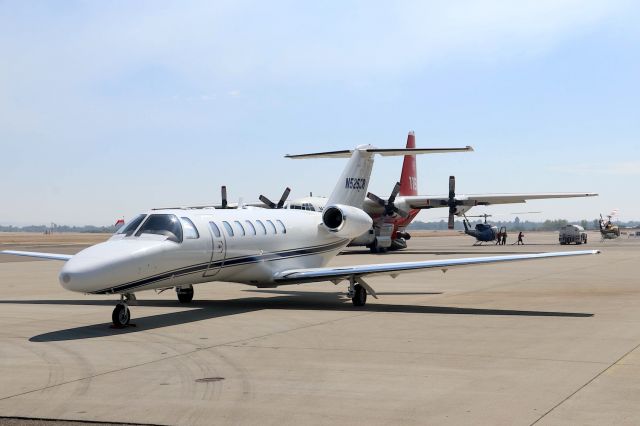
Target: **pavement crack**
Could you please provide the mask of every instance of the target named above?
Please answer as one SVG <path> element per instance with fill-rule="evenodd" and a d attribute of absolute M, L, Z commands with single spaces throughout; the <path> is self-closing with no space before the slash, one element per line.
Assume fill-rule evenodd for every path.
<path fill-rule="evenodd" d="M 536 420 L 529 425 L 531 426 L 535 425 L 560 406 L 570 399 L 579 392 L 595 381 L 614 366 L 621 362 L 627 356 L 639 348 L 640 348 L 640 344 L 638 344 L 613 362 L 573 392 L 551 408 L 543 414 Z"/>

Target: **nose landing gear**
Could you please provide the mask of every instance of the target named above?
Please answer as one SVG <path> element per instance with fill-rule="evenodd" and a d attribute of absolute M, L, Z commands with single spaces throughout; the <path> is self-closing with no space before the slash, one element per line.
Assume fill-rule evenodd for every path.
<path fill-rule="evenodd" d="M 134 293 L 128 293 L 121 295 L 121 301 L 117 304 L 112 313 L 112 319 L 113 325 L 117 328 L 123 328 L 129 325 L 131 316 L 130 315 L 130 311 L 128 307 L 128 304 L 136 305 L 137 301 Z"/>
<path fill-rule="evenodd" d="M 113 311 L 112 316 L 113 325 L 118 328 L 124 328 L 129 324 L 130 320 L 130 311 L 126 303 L 121 302 L 117 304 Z"/>
<path fill-rule="evenodd" d="M 194 294 L 194 290 L 192 286 L 187 286 L 189 287 L 176 287 L 176 291 L 178 299 L 181 303 L 189 303 L 193 300 Z"/>

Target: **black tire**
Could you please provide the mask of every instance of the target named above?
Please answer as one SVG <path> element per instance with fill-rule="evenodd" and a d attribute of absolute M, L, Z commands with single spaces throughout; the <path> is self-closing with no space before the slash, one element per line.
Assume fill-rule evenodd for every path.
<path fill-rule="evenodd" d="M 194 291 L 192 287 L 191 288 L 183 289 L 178 290 L 177 294 L 179 302 L 182 303 L 190 303 L 193 299 L 194 295 Z"/>
<path fill-rule="evenodd" d="M 129 324 L 130 320 L 130 311 L 128 307 L 122 303 L 118 303 L 114 309 L 112 315 L 112 321 L 114 326 L 120 328 L 125 327 Z"/>
<path fill-rule="evenodd" d="M 352 302 L 354 306 L 364 306 L 366 303 L 367 298 L 367 294 L 366 289 L 359 284 L 354 285 L 354 294 L 352 298 Z"/>

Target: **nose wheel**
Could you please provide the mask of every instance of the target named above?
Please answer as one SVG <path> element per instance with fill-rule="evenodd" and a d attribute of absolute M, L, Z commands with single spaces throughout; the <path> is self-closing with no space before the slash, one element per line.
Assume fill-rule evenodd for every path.
<path fill-rule="evenodd" d="M 176 290 L 177 296 L 180 303 L 189 303 L 193 300 L 194 294 L 194 290 L 192 286 L 187 286 L 189 287 L 177 287 Z"/>
<path fill-rule="evenodd" d="M 112 316 L 113 325 L 118 328 L 123 328 L 129 325 L 130 319 L 130 311 L 126 303 L 121 302 L 117 304 L 113 311 Z"/>

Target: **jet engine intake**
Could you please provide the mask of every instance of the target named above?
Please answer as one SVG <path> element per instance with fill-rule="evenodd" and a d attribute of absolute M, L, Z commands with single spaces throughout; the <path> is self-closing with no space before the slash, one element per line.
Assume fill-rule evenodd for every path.
<path fill-rule="evenodd" d="M 339 236 L 347 238 L 356 238 L 369 230 L 372 226 L 372 220 L 370 216 L 361 209 L 347 205 L 335 204 L 324 208 L 322 219 L 323 225 L 328 231 L 336 234 Z"/>

